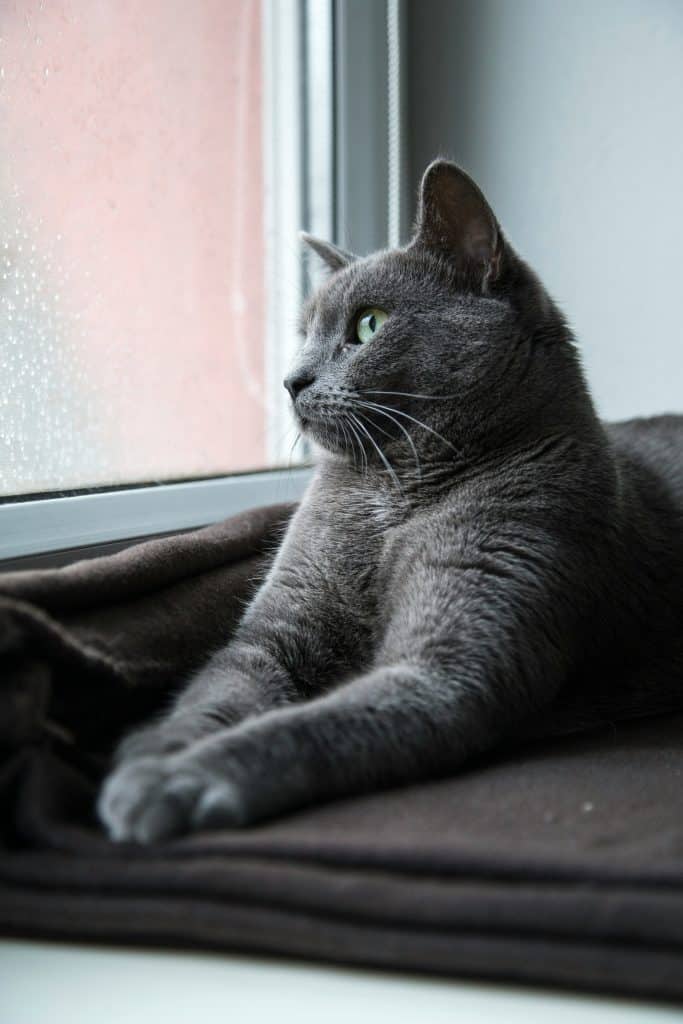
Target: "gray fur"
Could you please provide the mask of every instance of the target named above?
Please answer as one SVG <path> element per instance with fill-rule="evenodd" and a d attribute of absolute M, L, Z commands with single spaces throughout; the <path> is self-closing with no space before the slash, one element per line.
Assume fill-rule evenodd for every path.
<path fill-rule="evenodd" d="M 438 161 L 425 172 L 415 238 L 407 248 L 357 260 L 314 242 L 334 273 L 302 311 L 302 354 L 289 380 L 300 424 L 320 448 L 317 470 L 268 574 L 233 638 L 192 680 L 167 717 L 125 740 L 100 798 L 99 813 L 112 838 L 146 842 L 205 827 L 246 825 L 315 802 L 456 771 L 466 760 L 523 735 L 576 728 L 619 717 L 665 710 L 683 704 L 683 417 L 668 416 L 607 426 L 597 419 L 564 318 L 536 278 L 510 248 L 478 188 L 453 165 Z M 369 344 L 353 343 L 358 312 L 376 305 L 390 316 Z"/>

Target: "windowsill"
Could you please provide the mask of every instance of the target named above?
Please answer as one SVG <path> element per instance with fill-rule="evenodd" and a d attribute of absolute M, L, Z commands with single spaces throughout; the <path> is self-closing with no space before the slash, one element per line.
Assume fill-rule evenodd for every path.
<path fill-rule="evenodd" d="M 80 558 L 113 552 L 135 541 L 204 526 L 255 506 L 299 500 L 311 476 L 310 466 L 288 470 L 277 470 L 181 483 L 81 494 L 73 496 L 10 502 L 0 505 L 0 569 L 7 569 L 55 566 Z"/>

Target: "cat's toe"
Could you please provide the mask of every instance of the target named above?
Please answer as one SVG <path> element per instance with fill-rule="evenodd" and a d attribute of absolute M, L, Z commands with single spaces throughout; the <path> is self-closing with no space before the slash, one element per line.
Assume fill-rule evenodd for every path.
<path fill-rule="evenodd" d="M 192 764 L 180 765 L 172 758 L 142 758 L 135 761 L 125 763 L 115 770 L 105 783 L 98 802 L 98 815 L 114 841 L 130 841 L 146 844 L 173 838 L 199 829 L 237 826 L 245 822 L 236 788 L 226 781 L 221 780 Z"/>
<path fill-rule="evenodd" d="M 229 782 L 223 781 L 215 783 L 204 790 L 195 805 L 192 817 L 192 825 L 198 829 L 211 829 L 223 827 L 237 827 L 247 823 L 246 810 L 237 788 Z"/>
<path fill-rule="evenodd" d="M 166 774 L 162 758 L 146 757 L 121 763 L 104 782 L 97 804 L 97 812 L 110 837 L 116 841 L 138 840 L 139 826 L 158 804 Z M 169 804 L 167 813 L 158 813 L 157 817 L 172 817 Z M 148 841 L 145 836 L 138 841 Z M 157 828 L 161 831 L 161 821 Z"/>

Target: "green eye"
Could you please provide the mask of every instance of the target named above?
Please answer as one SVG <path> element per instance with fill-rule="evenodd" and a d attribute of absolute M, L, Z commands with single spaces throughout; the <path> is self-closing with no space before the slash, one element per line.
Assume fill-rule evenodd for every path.
<path fill-rule="evenodd" d="M 362 344 L 372 340 L 388 317 L 386 312 L 378 308 L 369 308 L 362 311 L 357 320 L 356 333 L 357 338 Z"/>

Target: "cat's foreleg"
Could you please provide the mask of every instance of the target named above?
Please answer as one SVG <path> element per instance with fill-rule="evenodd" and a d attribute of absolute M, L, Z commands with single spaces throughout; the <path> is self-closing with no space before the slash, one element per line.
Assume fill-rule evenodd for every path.
<path fill-rule="evenodd" d="M 113 759 L 115 764 L 150 755 L 170 754 L 184 749 L 193 743 L 219 730 L 274 707 L 281 706 L 296 698 L 295 688 L 287 674 L 261 647 L 237 642 L 216 652 L 183 689 L 165 713 L 127 734 L 116 748 Z"/>
<path fill-rule="evenodd" d="M 218 731 L 273 708 L 281 707 L 302 698 L 301 680 L 320 673 L 321 666 L 316 663 L 318 654 L 310 645 L 304 649 L 300 639 L 303 634 L 317 635 L 323 630 L 315 628 L 316 616 L 326 613 L 322 599 L 313 607 L 309 595 L 315 590 L 306 582 L 306 565 L 299 560 L 296 567 L 296 586 L 292 585 L 293 571 L 285 556 L 278 568 L 274 569 L 249 606 L 232 640 L 210 658 L 186 684 L 165 713 L 125 737 L 114 754 L 114 763 L 119 765 L 134 759 L 178 753 L 190 745 Z"/>
<path fill-rule="evenodd" d="M 521 589 L 507 585 L 503 595 L 497 578 L 479 586 L 470 572 L 431 589 L 450 598 L 446 603 L 424 601 L 413 578 L 414 594 L 399 602 L 381 655 L 389 662 L 313 700 L 270 711 L 198 742 L 180 754 L 156 760 L 137 772 L 134 765 L 116 788 L 104 792 L 100 810 L 113 838 L 146 842 L 206 827 L 246 825 L 314 802 L 426 778 L 454 770 L 470 756 L 494 746 L 520 720 L 554 696 L 566 669 L 568 650 L 557 605 L 525 580 Z"/>

